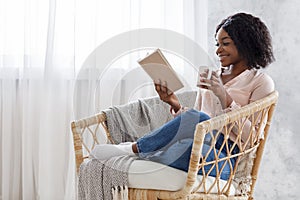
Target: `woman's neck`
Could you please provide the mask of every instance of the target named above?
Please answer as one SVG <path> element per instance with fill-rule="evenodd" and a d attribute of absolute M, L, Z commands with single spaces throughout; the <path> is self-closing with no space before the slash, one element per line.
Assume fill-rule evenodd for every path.
<path fill-rule="evenodd" d="M 243 63 L 238 63 L 240 64 L 233 65 L 227 66 L 229 67 L 224 67 L 222 68 L 222 72 L 223 72 L 228 75 L 230 74 L 232 76 L 237 76 L 246 70 L 249 69 L 247 65 Z"/>
<path fill-rule="evenodd" d="M 249 68 L 245 65 L 239 65 L 241 66 L 236 65 L 232 65 L 228 67 L 224 67 L 223 66 L 221 75 L 223 83 L 224 84 L 236 77 L 243 72 Z"/>

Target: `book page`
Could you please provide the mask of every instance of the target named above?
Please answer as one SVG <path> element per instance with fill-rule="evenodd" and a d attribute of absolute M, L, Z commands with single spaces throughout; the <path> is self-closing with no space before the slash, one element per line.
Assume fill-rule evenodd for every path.
<path fill-rule="evenodd" d="M 144 58 L 138 61 L 138 62 L 147 73 L 152 79 L 154 81 L 161 80 L 161 82 L 167 81 L 167 86 L 170 91 L 174 92 L 184 87 L 184 86 L 180 79 L 165 57 L 160 50 L 160 49 L 155 50 L 155 51 Z"/>

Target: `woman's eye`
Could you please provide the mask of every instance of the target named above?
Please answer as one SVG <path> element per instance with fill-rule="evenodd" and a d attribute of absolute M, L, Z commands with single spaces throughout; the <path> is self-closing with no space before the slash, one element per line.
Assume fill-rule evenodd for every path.
<path fill-rule="evenodd" d="M 224 42 L 223 41 L 222 46 L 227 46 L 231 43 L 229 42 Z M 216 43 L 215 46 L 218 47 L 221 45 L 218 43 Z"/>

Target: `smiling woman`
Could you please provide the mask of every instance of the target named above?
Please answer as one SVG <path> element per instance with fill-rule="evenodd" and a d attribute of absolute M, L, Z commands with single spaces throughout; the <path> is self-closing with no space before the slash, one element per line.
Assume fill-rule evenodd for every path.
<path fill-rule="evenodd" d="M 233 41 L 235 48 L 231 48 L 236 54 L 238 53 L 240 57 L 244 59 L 247 63 L 241 63 L 244 65 L 249 67 L 247 68 L 257 68 L 255 69 L 263 68 L 274 61 L 274 59 L 271 41 L 271 37 L 268 29 L 264 23 L 257 17 L 252 17 L 254 16 L 244 13 L 239 14 L 231 16 L 221 22 L 218 26 L 216 30 L 217 45 L 215 46 L 221 47 L 220 42 L 224 42 L 222 46 L 232 46 Z M 218 56 L 222 55 L 219 47 L 216 52 Z"/>
<path fill-rule="evenodd" d="M 187 172 L 189 168 L 193 145 L 199 138 L 195 135 L 197 124 L 207 121 L 222 114 L 239 109 L 255 101 L 263 99 L 274 92 L 274 82 L 268 75 L 258 70 L 258 69 L 267 67 L 273 60 L 273 56 L 270 33 L 262 21 L 258 18 L 250 14 L 244 13 L 238 13 L 224 19 L 217 27 L 215 35 L 217 43 L 216 53 L 220 58 L 221 66 L 229 69 L 225 75 L 224 70 L 220 73 L 213 71 L 209 80 L 207 71 L 200 73 L 200 83 L 206 83 L 205 85 L 201 84 L 195 104 L 196 108 L 187 108 L 182 105 L 176 94 L 170 91 L 166 83 L 159 82 L 154 84 L 155 89 L 162 101 L 169 104 L 171 113 L 174 115 L 173 119 L 133 141 L 123 141 L 119 144 L 98 144 L 90 153 L 91 158 L 103 161 L 118 156 L 130 156 L 137 155 L 139 158 L 156 162 Z M 220 130 L 212 143 L 215 149 L 214 152 L 210 152 L 212 147 L 203 145 L 201 153 L 206 160 L 204 163 L 221 159 L 229 153 L 223 148 L 226 142 L 226 147 L 235 154 L 240 153 L 263 137 L 263 132 L 259 125 L 265 126 L 267 117 L 263 115 L 255 119 L 252 117 L 246 117 L 238 120 L 243 121 L 243 125 L 234 125 L 228 130 Z M 200 176 L 209 172 L 211 176 L 225 180 L 229 180 L 232 174 L 230 169 L 236 168 L 237 158 L 233 157 L 226 163 L 219 165 L 223 171 L 215 173 L 212 167 L 203 168 L 196 171 Z M 252 35 L 256 35 L 254 43 L 259 43 L 261 48 L 252 43 Z M 249 26 L 246 33 L 243 27 Z M 213 135 L 215 135 L 214 130 L 211 130 Z M 238 129 L 243 126 L 243 130 Z M 207 139 L 210 144 L 210 138 Z M 250 42 L 252 46 L 248 46 Z M 250 141 L 251 144 L 246 144 Z"/>

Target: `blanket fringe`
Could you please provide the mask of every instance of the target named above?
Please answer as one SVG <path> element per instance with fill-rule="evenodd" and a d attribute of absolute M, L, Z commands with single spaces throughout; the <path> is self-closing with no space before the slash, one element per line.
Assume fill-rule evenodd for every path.
<path fill-rule="evenodd" d="M 115 186 L 112 188 L 112 192 L 113 200 L 128 200 L 128 187 L 126 186 Z"/>

